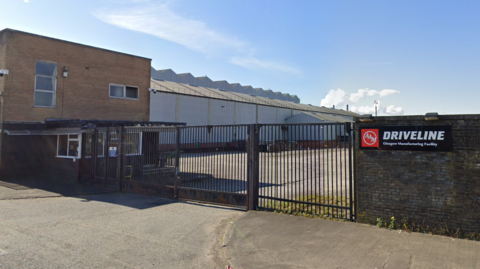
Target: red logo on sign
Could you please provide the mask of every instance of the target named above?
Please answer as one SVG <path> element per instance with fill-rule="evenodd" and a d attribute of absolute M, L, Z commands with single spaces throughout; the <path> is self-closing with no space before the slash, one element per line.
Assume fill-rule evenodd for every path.
<path fill-rule="evenodd" d="M 361 132 L 361 146 L 364 147 L 374 147 L 378 148 L 379 146 L 379 133 L 378 129 L 362 129 Z"/>

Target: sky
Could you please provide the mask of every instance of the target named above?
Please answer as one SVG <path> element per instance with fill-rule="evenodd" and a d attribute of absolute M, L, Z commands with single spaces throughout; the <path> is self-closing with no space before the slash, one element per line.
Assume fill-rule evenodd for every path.
<path fill-rule="evenodd" d="M 195 76 L 206 76 L 215 81 L 220 80 L 297 95 L 302 103 L 344 109 L 349 105 L 349 110 L 362 114 L 374 114 L 376 101 L 378 115 L 422 115 L 429 112 L 444 114 L 480 114 L 480 0 L 393 1 L 321 0 L 316 1 L 298 0 L 105 0 L 0 0 L 0 29 L 9 28 L 150 58 L 155 69 L 171 69 L 177 73 L 191 73 Z"/>

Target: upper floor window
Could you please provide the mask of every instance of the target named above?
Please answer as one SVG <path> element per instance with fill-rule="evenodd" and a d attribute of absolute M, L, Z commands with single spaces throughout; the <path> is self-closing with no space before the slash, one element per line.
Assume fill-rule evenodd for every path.
<path fill-rule="evenodd" d="M 110 84 L 109 91 L 109 96 L 112 98 L 136 99 L 139 99 L 139 88 L 137 87 L 131 86 L 127 86 L 115 84 Z"/>
<path fill-rule="evenodd" d="M 57 64 L 52 62 L 41 61 L 37 60 L 36 63 L 35 84 L 34 97 L 34 106 L 39 107 L 55 107 L 56 103 L 56 97 L 57 75 Z"/>

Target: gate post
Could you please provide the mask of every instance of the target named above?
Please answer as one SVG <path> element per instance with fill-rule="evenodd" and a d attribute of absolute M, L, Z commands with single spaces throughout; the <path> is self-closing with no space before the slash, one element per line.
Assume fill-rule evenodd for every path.
<path fill-rule="evenodd" d="M 178 189 L 177 189 L 180 179 L 180 167 L 179 163 L 180 157 L 180 137 L 181 139 L 180 132 L 180 127 L 175 127 L 176 132 L 175 143 L 176 141 L 175 154 L 175 170 L 174 189 L 174 197 L 176 198 L 178 195 Z"/>
<path fill-rule="evenodd" d="M 118 164 L 119 170 L 119 183 L 118 181 L 119 187 L 119 192 L 123 192 L 124 169 L 124 156 L 125 156 L 123 152 L 124 151 L 125 139 L 125 134 L 124 136 L 125 131 L 124 126 L 120 126 L 120 131 L 118 132 L 120 136 L 120 142 L 118 145 L 118 151 L 117 155 L 119 159 L 119 166 Z"/>
<path fill-rule="evenodd" d="M 259 126 L 256 124 L 249 125 L 247 145 L 247 184 L 248 206 L 248 210 L 256 210 L 258 206 L 259 202 Z"/>

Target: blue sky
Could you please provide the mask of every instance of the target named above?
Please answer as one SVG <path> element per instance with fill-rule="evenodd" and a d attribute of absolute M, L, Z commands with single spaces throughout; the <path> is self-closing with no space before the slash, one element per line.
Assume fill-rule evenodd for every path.
<path fill-rule="evenodd" d="M 171 69 L 178 73 L 190 72 L 195 76 L 207 76 L 213 80 L 224 80 L 299 96 L 302 103 L 343 108 L 348 104 L 350 108 L 360 113 L 373 113 L 373 100 L 379 100 L 379 115 L 414 115 L 436 112 L 443 114 L 480 114 L 480 1 L 359 1 L 211 0 L 99 0 L 95 1 L 51 0 L 1 0 L 0 29 L 10 28 L 151 58 L 155 69 Z"/>

